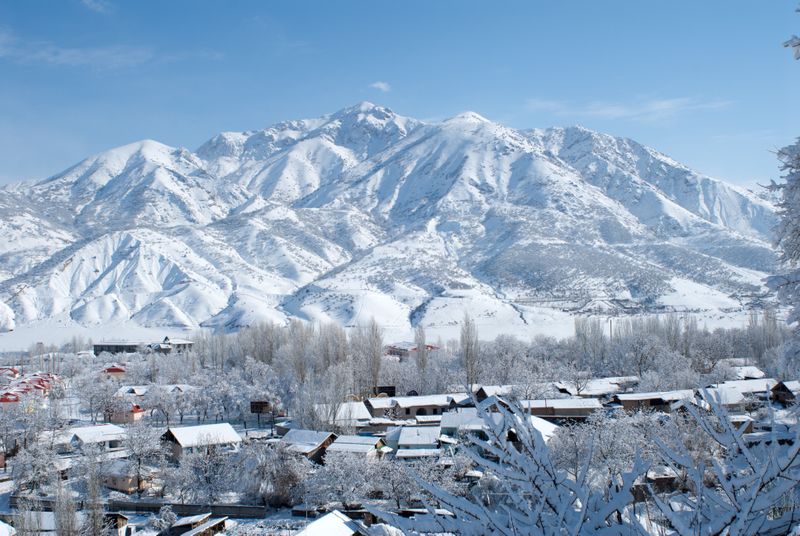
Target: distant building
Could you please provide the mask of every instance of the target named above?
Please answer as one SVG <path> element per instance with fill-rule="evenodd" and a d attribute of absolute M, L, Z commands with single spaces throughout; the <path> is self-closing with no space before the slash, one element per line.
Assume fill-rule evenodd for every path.
<path fill-rule="evenodd" d="M 171 456 L 173 460 L 178 460 L 183 454 L 215 447 L 233 447 L 241 443 L 241 438 L 229 423 L 217 423 L 204 425 L 177 427 L 170 427 L 162 436 L 162 440 L 171 445 Z"/>
<path fill-rule="evenodd" d="M 402 341 L 404 342 L 398 342 L 387 345 L 384 350 L 386 355 L 393 356 L 400 358 L 401 360 L 408 357 L 413 353 L 417 353 L 417 345 L 412 342 Z M 436 346 L 431 344 L 425 344 L 427 351 L 434 351 L 440 349 Z"/>
<path fill-rule="evenodd" d="M 183 339 L 172 339 L 165 337 L 163 341 L 157 342 L 127 341 L 104 341 L 93 345 L 93 351 L 95 355 L 99 355 L 104 352 L 112 354 L 129 353 L 144 353 L 148 352 L 165 353 L 179 353 L 191 350 L 193 343 L 192 341 Z"/>
<path fill-rule="evenodd" d="M 286 445 L 288 451 L 301 454 L 310 460 L 321 464 L 327 448 L 337 439 L 337 435 L 329 432 L 298 429 L 292 429 L 281 438 L 280 443 Z"/>

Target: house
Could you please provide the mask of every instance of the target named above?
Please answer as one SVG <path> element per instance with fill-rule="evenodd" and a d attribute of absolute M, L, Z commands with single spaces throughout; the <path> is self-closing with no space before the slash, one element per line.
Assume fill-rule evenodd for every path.
<path fill-rule="evenodd" d="M 394 399 L 386 396 L 377 396 L 379 397 L 370 398 L 364 401 L 364 405 L 370 413 L 373 418 L 382 418 L 391 416 L 393 412 L 395 404 Z"/>
<path fill-rule="evenodd" d="M 563 399 L 520 400 L 519 404 L 520 408 L 531 415 L 545 419 L 562 420 L 578 420 L 587 418 L 596 411 L 602 410 L 603 407 L 598 398 L 567 398 Z"/>
<path fill-rule="evenodd" d="M 130 397 L 141 397 L 147 394 L 150 386 L 144 385 L 126 385 L 122 386 L 116 391 L 115 396 L 119 398 Z"/>
<path fill-rule="evenodd" d="M 139 421 L 144 415 L 145 411 L 139 404 L 131 403 L 117 408 L 106 416 L 108 421 L 115 424 L 130 424 Z"/>
<path fill-rule="evenodd" d="M 385 346 L 384 350 L 386 355 L 399 357 L 401 360 L 409 356 L 411 352 L 416 350 L 416 346 L 414 342 L 402 341 L 400 342 L 396 342 Z"/>
<path fill-rule="evenodd" d="M 135 353 L 143 351 L 145 344 L 140 342 L 132 341 L 106 341 L 94 344 L 93 345 L 93 352 L 96 357 L 103 353 L 115 354 L 130 353 Z"/>
<path fill-rule="evenodd" d="M 743 393 L 735 386 L 722 384 L 718 387 L 715 387 L 698 390 L 697 397 L 701 406 L 707 409 L 711 409 L 711 403 L 724 407 L 728 411 L 743 412 L 746 408 L 747 400 Z"/>
<path fill-rule="evenodd" d="M 477 401 L 482 402 L 486 399 L 493 396 L 509 396 L 519 391 L 518 386 L 514 385 L 487 385 L 485 386 L 480 386 L 474 393 Z"/>
<path fill-rule="evenodd" d="M 760 379 L 738 380 L 725 381 L 718 384 L 707 386 L 707 388 L 717 388 L 734 389 L 746 397 L 766 400 L 771 397 L 773 387 L 778 384 L 777 380 L 770 378 L 762 378 Z"/>
<path fill-rule="evenodd" d="M 475 392 L 475 398 L 479 403 L 492 396 L 499 397 L 527 398 L 532 397 L 542 398 L 544 397 L 551 398 L 559 395 L 559 390 L 554 382 L 543 382 L 527 385 L 492 385 L 480 386 Z"/>
<path fill-rule="evenodd" d="M 0 377 L 7 379 L 14 379 L 18 378 L 20 374 L 18 368 L 11 366 L 6 366 L 4 367 L 0 367 Z"/>
<path fill-rule="evenodd" d="M 438 458 L 442 456 L 444 452 L 441 448 L 420 448 L 416 449 L 403 449 L 395 452 L 395 460 L 418 460 L 422 458 Z"/>
<path fill-rule="evenodd" d="M 14 390 L 6 390 L 0 391 L 0 408 L 6 407 L 7 404 L 15 404 L 19 402 L 21 397 L 22 393 Z"/>
<path fill-rule="evenodd" d="M 429 426 L 437 426 L 441 424 L 442 413 L 435 415 L 417 415 L 414 420 L 414 424 L 422 426 L 428 425 Z"/>
<path fill-rule="evenodd" d="M 324 457 L 326 450 L 336 439 L 337 435 L 330 432 L 306 430 L 300 429 L 292 429 L 281 438 L 280 443 L 286 445 L 289 451 L 301 454 L 310 460 L 320 464 L 323 462 Z"/>
<path fill-rule="evenodd" d="M 73 447 L 80 449 L 88 445 L 97 446 L 104 450 L 117 449 L 121 448 L 123 442 L 127 435 L 126 430 L 113 424 L 99 424 L 101 425 L 78 427 L 67 429 L 67 436 L 70 437 L 70 442 Z"/>
<path fill-rule="evenodd" d="M 102 470 L 103 476 L 103 482 L 106 487 L 113 490 L 128 494 L 144 491 L 150 487 L 152 483 L 152 472 L 148 472 L 147 478 L 142 478 L 137 484 L 137 476 L 130 463 L 126 460 L 118 459 L 104 466 Z"/>
<path fill-rule="evenodd" d="M 441 434 L 441 426 L 407 426 L 401 428 L 398 440 L 398 453 L 403 450 L 410 449 L 439 449 L 439 438 Z"/>
<path fill-rule="evenodd" d="M 694 396 L 694 390 L 689 389 L 685 390 L 680 390 L 656 392 L 632 393 L 618 394 L 614 396 L 614 401 L 622 405 L 625 410 L 631 411 L 643 409 L 655 409 L 661 411 L 670 411 L 671 405 L 675 402 L 682 400 L 691 400 Z"/>
<path fill-rule="evenodd" d="M 589 379 L 583 381 L 557 382 L 554 384 L 557 389 L 564 394 L 572 396 L 591 397 L 609 397 L 618 393 L 623 392 L 639 383 L 640 379 L 636 376 L 622 376 L 618 377 L 612 377 Z"/>
<path fill-rule="evenodd" d="M 241 442 L 241 438 L 229 423 L 217 423 L 204 425 L 177 427 L 171 427 L 162 435 L 161 439 L 170 444 L 171 456 L 174 460 L 178 460 L 182 454 L 210 448 L 233 448 Z"/>
<path fill-rule="evenodd" d="M 106 532 L 110 535 L 121 536 L 126 536 L 129 532 L 129 517 L 119 512 L 109 512 L 104 515 L 105 519 Z"/>
<path fill-rule="evenodd" d="M 417 347 L 416 343 L 405 341 L 397 342 L 385 346 L 384 350 L 386 355 L 399 358 L 401 361 L 406 358 L 417 352 Z M 431 344 L 426 344 L 425 346 L 428 352 L 434 351 L 440 349 L 436 346 Z"/>
<path fill-rule="evenodd" d="M 776 401 L 783 403 L 784 405 L 793 404 L 797 401 L 800 396 L 800 381 L 796 380 L 792 380 L 788 381 L 781 381 L 771 388 L 771 398 Z"/>
<path fill-rule="evenodd" d="M 461 434 L 479 432 L 485 429 L 486 424 L 484 420 L 478 413 L 478 409 L 473 407 L 461 408 L 443 413 L 440 428 L 441 434 L 450 437 L 456 437 Z M 502 416 L 497 413 L 492 413 L 491 418 L 496 422 L 500 422 Z"/>
<path fill-rule="evenodd" d="M 305 529 L 296 534 L 299 536 L 366 536 L 371 533 L 360 523 L 351 519 L 347 516 L 337 510 L 335 510 L 308 524 Z"/>
<path fill-rule="evenodd" d="M 105 352 L 111 354 L 138 353 L 148 352 L 165 353 L 181 353 L 191 350 L 193 346 L 193 342 L 189 340 L 165 337 L 162 341 L 158 342 L 128 341 L 104 341 L 93 345 L 93 353 L 97 356 Z"/>
<path fill-rule="evenodd" d="M 149 349 L 154 352 L 161 353 L 183 353 L 191 350 L 193 346 L 193 341 L 182 339 L 165 337 L 161 342 L 149 344 Z"/>
<path fill-rule="evenodd" d="M 315 404 L 315 410 L 318 416 L 326 423 L 340 428 L 354 428 L 367 426 L 372 416 L 364 402 L 345 402 L 338 405 L 324 404 Z"/>
<path fill-rule="evenodd" d="M 117 363 L 108 364 L 103 367 L 103 372 L 107 377 L 120 379 L 124 377 L 126 372 L 125 365 Z"/>
<path fill-rule="evenodd" d="M 469 400 L 470 396 L 464 393 L 451 393 L 449 394 L 439 394 L 420 396 L 409 396 L 388 398 L 384 397 L 371 398 L 365 401 L 365 405 L 373 417 L 384 417 L 391 416 L 399 418 L 414 418 L 419 415 L 438 415 Z"/>
<path fill-rule="evenodd" d="M 332 444 L 327 447 L 326 452 L 344 452 L 364 455 L 370 457 L 380 457 L 385 453 L 392 450 L 387 446 L 385 441 L 381 438 L 370 436 L 348 435 L 343 435 L 337 437 Z"/>
<path fill-rule="evenodd" d="M 732 366 L 731 369 L 738 380 L 761 379 L 765 377 L 766 375 L 762 370 L 755 366 L 749 365 L 741 365 L 737 366 Z"/>
<path fill-rule="evenodd" d="M 223 518 L 210 519 L 202 524 L 186 532 L 182 532 L 183 536 L 210 536 L 223 533 L 226 529 L 226 525 L 227 517 L 221 517 Z"/>
<path fill-rule="evenodd" d="M 176 520 L 170 527 L 168 532 L 169 536 L 176 536 L 184 534 L 201 526 L 210 520 L 212 515 L 210 512 L 201 514 L 181 517 Z"/>

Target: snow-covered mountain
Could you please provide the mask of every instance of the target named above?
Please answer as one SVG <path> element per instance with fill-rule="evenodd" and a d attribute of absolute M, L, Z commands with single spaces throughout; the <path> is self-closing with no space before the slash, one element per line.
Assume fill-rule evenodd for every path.
<path fill-rule="evenodd" d="M 363 103 L 320 118 L 283 122 L 259 131 L 220 133 L 193 152 L 146 140 L 98 154 L 45 181 L 0 188 L 0 323 L 0 330 L 50 320 L 89 327 L 125 323 L 143 326 L 192 328 L 210 326 L 234 329 L 266 318 L 281 321 L 291 316 L 353 325 L 372 316 L 387 327 L 438 326 L 458 323 L 466 308 L 484 325 L 497 324 L 511 331 L 537 323 L 549 311 L 594 311 L 744 310 L 763 298 L 762 278 L 775 267 L 769 234 L 776 222 L 774 206 L 755 194 L 698 173 L 643 145 L 577 127 L 518 131 L 469 112 L 436 124 L 403 117 L 384 107 Z"/>

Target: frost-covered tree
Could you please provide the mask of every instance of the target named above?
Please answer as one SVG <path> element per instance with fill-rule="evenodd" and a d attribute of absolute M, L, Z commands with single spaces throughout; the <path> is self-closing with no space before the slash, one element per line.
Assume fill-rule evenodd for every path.
<path fill-rule="evenodd" d="M 425 331 L 424 327 L 420 322 L 415 329 L 415 345 L 416 347 L 415 358 L 419 373 L 423 378 L 426 374 L 428 365 L 428 351 Z"/>
<path fill-rule="evenodd" d="M 474 322 L 469 313 L 465 311 L 461 326 L 460 335 L 460 347 L 459 349 L 466 378 L 466 385 L 473 385 L 478 382 L 479 368 L 479 345 L 477 329 Z"/>
<path fill-rule="evenodd" d="M 51 445 L 45 441 L 31 441 L 26 448 L 21 449 L 13 458 L 12 473 L 17 487 L 33 492 L 37 491 L 53 480 L 56 472 L 56 454 Z"/>
<path fill-rule="evenodd" d="M 141 421 L 128 426 L 125 444 L 128 452 L 128 457 L 137 485 L 137 493 L 141 495 L 142 482 L 150 466 L 160 466 L 165 453 L 160 439 L 161 431 Z"/>
<path fill-rule="evenodd" d="M 369 395 L 375 392 L 379 383 L 383 354 L 383 335 L 382 330 L 373 317 L 367 324 L 356 327 L 351 334 L 350 345 L 358 375 L 362 378 L 358 386 L 360 394 Z M 359 373 L 359 369 L 364 370 Z"/>
<path fill-rule="evenodd" d="M 325 464 L 315 470 L 313 475 L 306 483 L 308 500 L 321 504 L 340 502 L 346 505 L 358 503 L 367 498 L 372 485 L 377 483 L 374 466 L 376 462 L 367 459 L 362 455 L 343 452 L 328 452 L 325 457 Z"/>
<path fill-rule="evenodd" d="M 800 520 L 800 434 L 796 430 L 791 444 L 781 444 L 775 436 L 756 443 L 746 443 L 741 430 L 728 419 L 726 413 L 712 402 L 712 414 L 707 414 L 692 405 L 687 405 L 687 410 L 698 426 L 698 433 L 675 444 L 655 437 L 661 461 L 684 478 L 688 492 L 679 491 L 663 494 L 651 493 L 655 504 L 670 526 L 679 535 L 714 534 L 787 534 Z M 710 440 L 710 447 L 698 457 L 695 443 L 698 436 Z"/>
<path fill-rule="evenodd" d="M 634 482 L 647 468 L 638 458 L 629 471 L 623 473 L 603 490 L 597 490 L 588 484 L 588 469 L 585 463 L 574 479 L 555 465 L 545 442 L 523 411 L 512 404 L 511 409 L 497 408 L 502 418 L 494 420 L 485 407 L 481 408 L 488 439 L 472 438 L 472 447 L 465 452 L 482 472 L 493 477 L 494 484 L 483 493 L 473 492 L 464 498 L 449 492 L 420 478 L 417 482 L 445 508 L 455 514 L 455 518 L 440 518 L 437 532 L 452 532 L 464 535 L 501 534 L 505 535 L 624 534 L 645 534 L 635 515 L 629 515 L 633 497 L 630 490 Z M 383 513 L 389 522 L 415 535 L 415 521 Z"/>
<path fill-rule="evenodd" d="M 78 536 L 80 532 L 75 501 L 72 495 L 72 492 L 68 485 L 64 484 L 61 479 L 58 479 L 56 484 L 55 501 L 53 507 L 53 511 L 56 530 L 59 536 Z"/>

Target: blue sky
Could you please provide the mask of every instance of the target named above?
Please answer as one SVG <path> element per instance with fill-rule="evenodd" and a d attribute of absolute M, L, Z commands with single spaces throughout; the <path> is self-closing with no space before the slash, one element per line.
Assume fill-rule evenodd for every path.
<path fill-rule="evenodd" d="M 49 176 L 93 153 L 145 137 L 193 149 L 219 131 L 258 129 L 280 120 L 321 115 L 364 100 L 385 104 L 401 114 L 435 121 L 469 109 L 507 125 L 521 128 L 576 124 L 642 141 L 705 173 L 742 184 L 763 183 L 780 175 L 773 152 L 800 135 L 800 108 L 795 97 L 800 86 L 800 65 L 781 44 L 800 29 L 795 0 L 707 1 L 534 1 L 272 2 L 71 0 L 55 1 L 26 0 L 0 3 L 0 182 Z"/>

